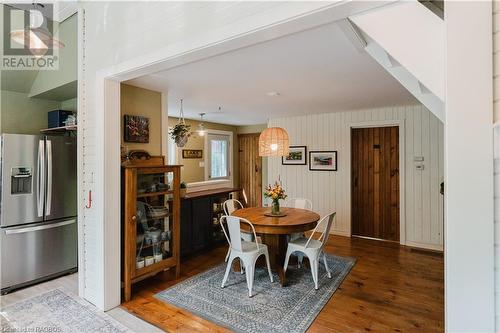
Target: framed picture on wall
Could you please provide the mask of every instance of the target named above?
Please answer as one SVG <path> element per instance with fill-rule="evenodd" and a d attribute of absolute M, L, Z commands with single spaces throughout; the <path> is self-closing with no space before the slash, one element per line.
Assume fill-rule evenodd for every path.
<path fill-rule="evenodd" d="M 145 143 L 149 143 L 149 118 L 141 116 L 128 115 L 124 115 L 124 142 Z"/>
<path fill-rule="evenodd" d="M 307 147 L 305 146 L 290 146 L 289 149 L 289 153 L 287 156 L 283 156 L 282 159 L 282 165 L 306 165 L 307 163 Z"/>
<path fill-rule="evenodd" d="M 182 152 L 182 158 L 185 159 L 199 159 L 203 158 L 203 150 L 189 149 L 183 149 Z"/>
<path fill-rule="evenodd" d="M 314 171 L 337 171 L 337 151 L 309 151 L 309 170 Z"/>

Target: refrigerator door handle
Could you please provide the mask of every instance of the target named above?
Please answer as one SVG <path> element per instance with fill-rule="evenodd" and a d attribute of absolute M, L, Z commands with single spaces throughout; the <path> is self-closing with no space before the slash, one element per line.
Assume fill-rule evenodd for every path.
<path fill-rule="evenodd" d="M 52 172 L 53 168 L 52 167 L 53 163 L 52 152 L 52 144 L 51 140 L 46 140 L 47 156 L 47 178 L 46 180 L 47 194 L 45 206 L 45 215 L 47 216 L 51 214 L 52 194 L 52 176 L 53 178 Z"/>
<path fill-rule="evenodd" d="M 36 231 L 44 230 L 63 226 L 72 224 L 76 222 L 76 219 L 73 219 L 65 221 L 39 226 L 35 226 L 22 228 L 4 230 L 6 235 L 14 234 L 18 234 Z"/>
<path fill-rule="evenodd" d="M 43 196 L 45 185 L 44 187 L 45 171 L 44 161 L 45 159 L 44 144 L 44 140 L 39 140 L 38 150 L 37 173 L 37 211 L 38 217 L 43 217 L 43 206 L 44 200 Z"/>

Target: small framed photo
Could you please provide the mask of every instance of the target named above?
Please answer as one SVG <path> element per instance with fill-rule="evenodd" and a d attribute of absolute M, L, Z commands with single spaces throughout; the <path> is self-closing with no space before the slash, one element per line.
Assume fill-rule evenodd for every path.
<path fill-rule="evenodd" d="M 307 163 L 307 150 L 306 146 L 290 146 L 289 149 L 289 153 L 287 156 L 283 156 L 282 159 L 282 165 L 306 165 Z"/>
<path fill-rule="evenodd" d="M 309 170 L 314 171 L 337 171 L 337 151 L 309 151 Z"/>
<path fill-rule="evenodd" d="M 124 141 L 126 142 L 145 143 L 149 143 L 149 118 L 141 116 L 129 115 L 124 115 Z"/>
<path fill-rule="evenodd" d="M 182 158 L 185 159 L 199 159 L 203 158 L 203 150 L 185 149 L 183 149 L 182 152 Z"/>

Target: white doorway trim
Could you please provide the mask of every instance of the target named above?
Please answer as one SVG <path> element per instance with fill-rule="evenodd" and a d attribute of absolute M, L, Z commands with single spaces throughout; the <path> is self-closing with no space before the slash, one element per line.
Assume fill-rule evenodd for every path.
<path fill-rule="evenodd" d="M 265 26 L 257 30 L 251 30 L 247 33 L 225 39 L 200 47 L 193 47 L 198 41 L 189 41 L 162 48 L 153 53 L 140 56 L 101 70 L 96 73 L 96 81 L 95 88 L 96 102 L 93 106 L 100 119 L 94 119 L 95 126 L 96 158 L 100 175 L 96 175 L 95 185 L 95 205 L 93 215 L 102 216 L 102 225 L 92 226 L 102 230 L 102 238 L 94 240 L 102 248 L 103 258 L 92 258 L 102 270 L 102 278 L 99 282 L 103 295 L 93 295 L 97 300 L 94 305 L 106 311 L 120 305 L 120 191 L 120 105 L 119 90 L 120 82 L 187 64 L 245 47 L 278 38 L 301 31 L 337 21 L 359 12 L 375 8 L 385 4 L 384 2 L 340 1 L 300 16 L 296 16 L 272 25 Z M 84 170 L 80 170 L 80 179 L 84 179 Z M 84 243 L 83 235 L 80 234 L 80 244 Z M 83 101 L 84 96 L 79 96 L 79 104 Z M 80 279 L 85 279 L 87 275 L 81 274 Z M 80 285 L 84 286 L 85 282 L 80 280 Z M 85 289 L 80 294 L 85 297 Z"/>
<path fill-rule="evenodd" d="M 348 167 L 349 181 L 352 182 L 351 165 L 352 152 L 351 139 L 351 129 L 358 128 L 391 127 L 396 126 L 399 128 L 399 187 L 400 197 L 399 195 L 400 208 L 399 212 L 400 216 L 400 245 L 406 245 L 406 195 L 405 182 L 406 178 L 405 147 L 405 120 L 387 120 L 385 121 L 379 121 L 359 122 L 349 123 L 348 126 L 349 131 L 348 142 L 348 154 L 349 158 L 348 163 Z M 352 211 L 351 188 L 352 184 L 350 182 L 348 197 L 349 216 L 351 223 L 349 223 L 348 230 L 349 236 L 352 236 L 352 219 L 351 221 Z"/>

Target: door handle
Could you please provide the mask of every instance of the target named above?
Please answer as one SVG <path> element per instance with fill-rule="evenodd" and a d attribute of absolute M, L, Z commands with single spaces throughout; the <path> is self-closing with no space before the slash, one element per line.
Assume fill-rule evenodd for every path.
<path fill-rule="evenodd" d="M 27 178 L 31 177 L 31 174 L 27 174 L 25 175 L 17 175 L 11 176 L 14 178 Z"/>
<path fill-rule="evenodd" d="M 76 219 L 72 219 L 70 220 L 64 221 L 56 223 L 48 224 L 49 225 L 36 226 L 21 228 L 15 229 L 5 230 L 5 234 L 8 235 L 13 234 L 17 234 L 30 232 L 44 230 L 58 227 L 72 224 L 76 222 Z"/>
<path fill-rule="evenodd" d="M 45 214 L 50 216 L 51 212 L 52 190 L 52 176 L 53 178 L 52 172 L 53 168 L 52 166 L 53 162 L 52 155 L 52 145 L 50 140 L 46 140 L 47 160 L 47 182 L 46 180 L 47 186 L 47 194 L 46 205 Z"/>
<path fill-rule="evenodd" d="M 43 217 L 43 203 L 44 199 L 42 195 L 44 193 L 45 189 L 44 190 L 45 184 L 44 180 L 45 178 L 45 167 L 44 162 L 45 158 L 45 153 L 44 140 L 39 140 L 38 150 L 37 173 L 37 213 L 38 217 Z"/>

